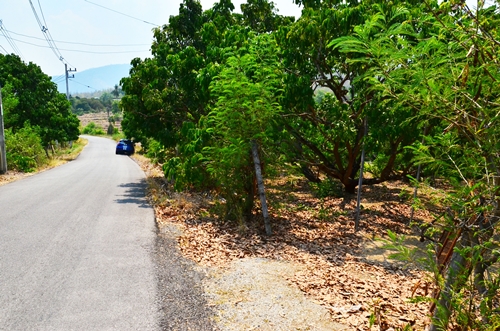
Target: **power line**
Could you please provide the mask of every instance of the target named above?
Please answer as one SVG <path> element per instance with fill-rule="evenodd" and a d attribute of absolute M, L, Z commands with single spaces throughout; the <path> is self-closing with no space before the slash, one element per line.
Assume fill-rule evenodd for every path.
<path fill-rule="evenodd" d="M 71 44 L 87 46 L 96 47 L 127 47 L 146 46 L 151 46 L 148 44 L 92 44 L 86 43 L 74 42 L 62 41 L 54 40 L 55 42 L 67 44 Z M 40 40 L 45 40 L 45 39 L 27 35 L 18 33 L 8 30 L 6 30 L 10 33 L 15 35 L 22 36 L 28 38 Z"/>
<path fill-rule="evenodd" d="M 61 78 L 64 78 L 66 76 L 64 75 L 61 75 L 57 76 L 52 76 L 52 80 L 57 80 Z"/>
<path fill-rule="evenodd" d="M 33 13 L 42 32 L 46 41 L 58 59 L 62 62 L 66 64 L 70 63 L 66 60 L 65 60 L 57 46 L 53 40 L 44 18 L 43 16 L 43 12 L 41 9 L 41 5 L 39 0 L 38 1 L 43 20 L 44 20 L 45 25 L 43 24 L 42 23 L 34 6 L 31 0 L 29 0 Z"/>
<path fill-rule="evenodd" d="M 71 52 L 88 53 L 93 54 L 123 54 L 132 53 L 143 52 L 147 52 L 150 50 L 140 50 L 120 51 L 87 51 L 83 50 L 65 49 L 61 48 L 57 50 L 59 50 Z M 52 48 L 49 46 L 39 45 L 37 44 L 12 38 L 12 40 L 18 41 L 18 42 L 42 48 Z"/>
<path fill-rule="evenodd" d="M 0 20 L 0 31 L 6 39 L 12 48 L 14 53 L 15 53 L 19 56 L 25 61 L 24 57 L 22 53 L 15 43 L 13 38 L 10 35 L 8 31 L 8 30 L 5 29 L 5 26 L 2 20 Z M 5 49 L 5 48 L 1 47 L 7 52 L 8 53 Z"/>
<path fill-rule="evenodd" d="M 60 75 L 62 76 L 54 77 L 53 76 L 52 81 L 57 84 L 64 81 L 65 79 L 65 75 Z"/>
<path fill-rule="evenodd" d="M 47 27 L 47 25 L 43 12 L 40 2 L 40 0 L 38 0 L 38 4 L 40 9 L 40 12 L 42 16 L 42 18 L 45 24 L 45 27 Z"/>
<path fill-rule="evenodd" d="M 92 2 L 87 0 L 86 0 L 84 1 L 94 5 L 105 9 L 116 13 L 142 22 L 148 24 L 159 27 L 160 25 L 143 20 L 129 15 L 112 9 Z"/>
<path fill-rule="evenodd" d="M 88 88 L 90 88 L 96 90 L 98 90 L 90 86 L 79 82 L 74 80 L 73 78 L 71 81 L 78 84 L 82 85 Z"/>

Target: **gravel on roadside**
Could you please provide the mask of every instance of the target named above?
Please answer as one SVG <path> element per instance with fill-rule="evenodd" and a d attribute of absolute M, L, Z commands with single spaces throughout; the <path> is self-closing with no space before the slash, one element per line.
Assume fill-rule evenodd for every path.
<path fill-rule="evenodd" d="M 274 331 L 305 330 L 325 331 L 348 330 L 347 326 L 332 321 L 329 311 L 305 296 L 299 289 L 291 287 L 286 280 L 286 276 L 292 276 L 298 267 L 292 263 L 272 260 L 263 258 L 246 258 L 234 261 L 226 270 L 220 269 L 214 270 L 210 277 L 204 278 L 204 286 L 209 302 L 217 311 L 217 324 L 222 331 L 247 331 L 251 330 Z"/>
<path fill-rule="evenodd" d="M 176 239 L 178 232 L 175 226 L 162 226 L 157 236 L 154 255 L 158 285 L 158 305 L 161 311 L 160 329 L 167 331 L 217 331 L 219 330 L 212 320 L 214 313 L 209 307 L 203 293 L 202 283 L 205 273 L 192 262 L 181 255 L 179 251 Z"/>
<path fill-rule="evenodd" d="M 292 276 L 297 270 L 298 266 L 288 262 L 259 258 L 247 258 L 236 260 L 226 267 L 202 267 L 183 257 L 178 250 L 176 238 L 181 235 L 181 231 L 174 224 L 162 224 L 158 235 L 156 251 L 160 299 L 163 317 L 161 326 L 163 330 L 238 331 L 261 330 L 278 331 L 301 330 L 321 331 L 348 330 L 347 326 L 333 322 L 327 309 L 308 298 L 297 288 L 291 286 L 285 278 Z"/>

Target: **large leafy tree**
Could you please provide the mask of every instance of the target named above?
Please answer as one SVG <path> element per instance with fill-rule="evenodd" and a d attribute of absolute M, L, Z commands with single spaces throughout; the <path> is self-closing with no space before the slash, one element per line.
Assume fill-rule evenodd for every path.
<path fill-rule="evenodd" d="M 203 21 L 201 4 L 194 0 L 186 0 L 181 4 L 179 15 L 170 17 L 169 24 L 155 30 L 152 51 L 153 58 L 144 60 L 133 59 L 130 77 L 121 80 L 122 87 L 126 94 L 120 103 L 124 111 L 123 127 L 127 134 L 138 139 L 149 137 L 156 139 L 168 147 L 172 147 L 177 144 L 183 123 L 187 121 L 196 121 L 200 115 L 205 113 L 202 93 L 197 84 L 197 74 L 204 64 L 204 52 L 205 46 L 201 39 L 200 31 Z"/>
<path fill-rule="evenodd" d="M 207 172 L 202 149 L 211 143 L 212 133 L 207 131 L 206 118 L 219 98 L 211 95 L 211 83 L 226 66 L 228 58 L 237 54 L 239 49 L 245 49 L 255 34 L 267 33 L 281 22 L 291 22 L 292 18 L 283 18 L 277 14 L 272 3 L 265 1 L 250 2 L 244 9 L 244 14 L 233 14 L 234 6 L 229 0 L 223 0 L 214 4 L 213 8 L 203 12 L 198 1 L 186 0 L 180 6 L 179 15 L 171 17 L 168 25 L 154 31 L 155 39 L 152 46 L 153 58 L 144 60 L 133 59 L 131 76 L 122 80 L 123 89 L 126 93 L 121 104 L 124 111 L 124 120 L 122 124 L 126 133 L 137 138 L 154 138 L 170 150 L 171 154 L 168 162 L 165 166 L 166 175 L 175 179 L 179 188 L 194 185 L 216 185 L 217 180 L 212 178 Z"/>
<path fill-rule="evenodd" d="M 498 226 L 500 219 L 500 204 L 499 189 L 500 185 L 499 140 L 500 89 L 498 83 L 500 79 L 500 63 L 498 58 L 500 39 L 498 7 L 483 8 L 484 3 L 478 3 L 478 11 L 472 12 L 464 3 L 443 2 L 438 10 L 435 3 L 424 1 L 427 12 L 417 18 L 432 32 L 425 39 L 418 35 L 421 30 L 413 29 L 411 34 L 418 38 L 418 43 L 411 45 L 403 42 L 408 34 L 395 31 L 391 26 L 384 25 L 377 40 L 370 40 L 366 34 L 367 25 L 359 29 L 353 37 L 340 40 L 336 44 L 342 52 L 361 54 L 357 61 L 365 63 L 374 59 L 376 63 L 365 76 L 373 81 L 372 90 L 382 94 L 386 99 L 418 110 L 419 121 L 426 122 L 439 121 L 441 130 L 428 132 L 423 143 L 414 147 L 416 161 L 433 169 L 446 179 L 452 188 L 445 201 L 448 211 L 437 224 L 455 244 L 449 255 L 449 260 L 441 257 L 435 269 L 436 282 L 440 289 L 438 296 L 431 330 L 448 330 L 452 322 L 466 329 L 491 330 L 498 328 L 500 322 L 497 315 L 493 312 L 499 288 L 498 274 L 487 272 L 500 260 L 498 236 Z M 383 13 L 379 13 L 377 20 L 382 23 L 384 19 Z"/>
<path fill-rule="evenodd" d="M 410 120 L 415 114 L 414 109 L 399 105 L 382 105 L 381 95 L 370 89 L 371 81 L 363 78 L 373 64 L 368 61 L 362 63 L 350 61 L 353 55 L 345 53 L 334 47 L 329 47 L 330 41 L 352 35 L 357 27 L 372 19 L 372 15 L 377 8 L 389 12 L 395 11 L 398 1 L 389 3 L 374 1 L 303 1 L 304 8 L 301 18 L 294 24 L 280 30 L 278 39 L 283 52 L 285 68 L 287 72 L 285 97 L 283 103 L 285 118 L 284 124 L 293 139 L 288 153 L 292 162 L 298 165 L 310 180 L 321 181 L 318 173 L 341 181 L 347 192 L 353 193 L 358 183 L 361 152 L 364 144 L 373 167 L 374 177 L 364 181 L 369 185 L 404 176 L 411 168 L 410 158 L 404 147 L 412 144 L 419 137 L 418 123 Z M 393 25 L 409 19 L 413 15 L 411 11 L 393 13 L 386 24 Z M 369 29 L 364 30 L 369 38 L 375 38 L 379 28 L 375 20 Z M 319 90 L 326 94 L 318 104 L 314 102 L 314 93 Z M 421 5 L 419 1 L 412 10 L 418 11 Z M 369 126 L 368 134 L 365 134 L 365 122 Z"/>
<path fill-rule="evenodd" d="M 47 146 L 56 140 L 63 142 L 77 139 L 79 133 L 78 129 L 79 121 L 77 117 L 71 113 L 71 104 L 64 98 L 63 94 L 58 93 L 56 85 L 50 80 L 50 77 L 43 73 L 39 67 L 33 63 L 25 64 L 17 55 L 4 55 L 0 54 L 0 84 L 3 86 L 8 83 L 11 87 L 12 92 L 18 101 L 5 117 L 5 128 L 11 128 L 14 132 L 28 124 L 37 129 L 43 144 Z"/>

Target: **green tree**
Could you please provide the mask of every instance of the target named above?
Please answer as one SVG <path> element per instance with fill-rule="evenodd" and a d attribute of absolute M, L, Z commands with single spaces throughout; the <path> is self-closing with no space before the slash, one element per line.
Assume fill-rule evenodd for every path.
<path fill-rule="evenodd" d="M 274 2 L 266 0 L 248 0 L 247 3 L 241 4 L 241 10 L 243 14 L 243 24 L 249 26 L 254 31 L 261 33 L 276 31 L 282 26 L 292 23 L 295 19 L 294 17 L 285 17 L 277 14 L 278 11 Z"/>
<path fill-rule="evenodd" d="M 120 89 L 118 84 L 115 84 L 114 88 L 111 92 L 112 95 L 116 98 L 118 98 L 120 95 Z"/>
<path fill-rule="evenodd" d="M 13 93 L 12 91 L 13 89 L 11 84 L 7 82 L 7 84 L 3 86 L 1 86 L 2 91 L 2 101 L 4 113 L 4 117 L 9 119 L 12 115 L 11 114 L 13 109 L 18 105 L 19 101 Z"/>
<path fill-rule="evenodd" d="M 500 215 L 500 159 L 499 140 L 500 88 L 498 84 L 500 74 L 498 58 L 500 39 L 498 7 L 494 6 L 485 9 L 483 2 L 478 3 L 478 10 L 474 13 L 462 2 L 443 2 L 438 8 L 436 3 L 424 1 L 426 11 L 417 17 L 421 28 L 407 24 L 406 31 L 382 23 L 386 20 L 382 11 L 374 19 L 381 23 L 379 27 L 380 34 L 374 39 L 367 38 L 368 24 L 356 31 L 355 36 L 333 42 L 343 52 L 361 55 L 352 61 L 360 63 L 374 63 L 364 78 L 372 81 L 371 90 L 383 95 L 385 101 L 416 109 L 418 120 L 425 123 L 438 122 L 441 129 L 428 132 L 423 143 L 412 146 L 416 162 L 431 168 L 445 179 L 453 189 L 448 192 L 445 201 L 448 211 L 436 224 L 440 232 L 449 233 L 450 238 L 456 238 L 456 244 L 449 260 L 443 265 L 434 265 L 433 271 L 440 291 L 436 304 L 431 330 L 448 330 L 451 324 L 459 325 L 461 329 L 474 330 L 494 330 L 498 328 L 500 320 L 494 312 L 500 281 L 497 272 L 487 274 L 489 269 L 500 261 L 498 235 Z M 411 34 L 419 41 L 413 44 L 405 42 Z M 420 34 L 427 29 L 431 35 Z"/>
<path fill-rule="evenodd" d="M 168 147 L 173 147 L 179 139 L 180 130 L 184 122 L 197 121 L 205 111 L 202 93 L 197 84 L 197 73 L 203 65 L 203 46 L 199 32 L 202 22 L 202 10 L 199 1 L 187 0 L 181 4 L 179 15 L 170 17 L 169 25 L 154 30 L 154 41 L 152 47 L 153 58 L 144 60 L 133 59 L 130 77 L 122 79 L 121 83 L 125 94 L 121 101 L 121 106 L 124 112 L 124 117 L 122 125 L 126 134 L 139 140 L 146 137 L 151 137 Z"/>
<path fill-rule="evenodd" d="M 280 29 L 278 36 L 280 46 L 283 51 L 284 64 L 287 75 L 285 79 L 285 96 L 283 100 L 284 124 L 291 136 L 288 155 L 291 161 L 298 166 L 310 180 L 320 181 L 320 177 L 312 175 L 318 172 L 332 179 L 338 179 L 349 193 L 353 194 L 358 183 L 361 151 L 364 143 L 370 161 L 376 166 L 374 176 L 364 181 L 367 185 L 404 177 L 411 170 L 410 155 L 404 148 L 418 139 L 421 130 L 416 130 L 419 124 L 409 120 L 414 116 L 414 109 L 393 105 L 389 107 L 381 105 L 381 96 L 370 89 L 371 82 L 363 78 L 372 64 L 368 62 L 360 63 L 351 60 L 352 55 L 340 51 L 336 48 L 328 47 L 330 41 L 352 35 L 357 27 L 370 20 L 377 7 L 388 12 L 394 11 L 398 2 L 384 3 L 376 1 L 324 1 L 322 2 L 303 2 L 305 8 L 300 19 L 292 25 Z M 412 11 L 392 14 L 387 24 L 392 25 L 410 19 Z M 318 104 L 314 100 L 314 91 L 321 88 L 326 94 Z M 378 26 L 374 21 L 370 30 L 364 30 L 372 39 L 377 33 Z M 369 127 L 369 134 L 364 138 L 364 123 L 366 119 Z M 417 11 L 421 3 L 418 2 L 413 10 Z"/>
<path fill-rule="evenodd" d="M 191 187 L 220 188 L 224 172 L 235 179 L 245 172 L 236 183 L 240 214 L 234 218 L 248 216 L 255 198 L 248 193 L 253 189 L 253 174 L 249 148 L 252 135 L 238 136 L 236 122 L 227 120 L 241 111 L 248 113 L 240 119 L 254 125 L 247 117 L 254 110 L 253 121 L 265 115 L 258 100 L 264 100 L 267 108 L 271 99 L 267 94 L 276 91 L 275 80 L 270 78 L 268 87 L 262 74 L 268 70 L 275 70 L 275 67 L 263 68 L 251 67 L 249 51 L 253 57 L 262 56 L 262 60 L 255 58 L 251 61 L 263 66 L 271 65 L 270 58 L 277 54 L 266 54 L 271 48 L 271 35 L 261 38 L 259 34 L 267 35 L 280 24 L 286 24 L 294 20 L 281 17 L 275 13 L 274 5 L 265 1 L 250 2 L 241 15 L 232 13 L 234 6 L 229 0 L 222 0 L 204 13 L 198 1 L 185 0 L 180 6 L 179 15 L 170 18 L 168 25 L 154 31 L 154 41 L 152 47 L 153 58 L 144 60 L 136 59 L 132 61 L 131 76 L 120 81 L 125 94 L 120 103 L 125 115 L 121 126 L 127 135 L 143 141 L 152 138 L 164 147 L 169 156 L 164 166 L 165 175 L 174 180 L 178 189 Z M 246 79 L 245 94 L 233 101 L 223 96 L 232 89 L 221 90 L 220 86 L 229 85 L 229 75 Z M 231 169 L 231 163 L 245 153 L 244 166 L 236 161 Z M 265 95 L 257 100 L 257 85 Z M 225 125 L 232 125 L 227 135 L 223 134 Z M 245 105 L 230 109 L 244 99 Z M 223 196 L 229 197 L 229 187 Z M 227 108 L 220 100 L 227 100 Z M 217 124 L 223 117 L 226 122 Z M 273 52 L 279 51 L 274 44 Z M 248 72 L 242 73 L 241 66 Z M 243 61 L 238 66 L 235 61 Z M 260 47 L 259 52 L 253 50 Z"/>
<path fill-rule="evenodd" d="M 18 101 L 17 105 L 9 111 L 9 116 L 5 118 L 5 128 L 12 128 L 14 133 L 28 124 L 37 129 L 44 145 L 47 146 L 55 140 L 62 142 L 77 139 L 79 122 L 77 117 L 71 113 L 70 103 L 65 99 L 63 95 L 57 92 L 57 87 L 46 74 L 44 74 L 38 66 L 32 63 L 27 64 L 23 63 L 19 57 L 14 55 L 6 55 L 0 54 L 0 85 L 6 85 L 8 82 L 12 87 L 12 93 L 15 94 Z"/>

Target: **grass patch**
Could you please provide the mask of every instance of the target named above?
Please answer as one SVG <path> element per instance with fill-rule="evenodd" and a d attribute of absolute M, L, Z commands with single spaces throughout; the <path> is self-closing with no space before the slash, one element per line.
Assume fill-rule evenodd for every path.
<path fill-rule="evenodd" d="M 48 167 L 49 168 L 55 167 L 76 159 L 83 149 L 88 143 L 88 139 L 80 138 L 78 140 L 73 142 L 72 145 L 64 148 L 57 149 L 54 156 L 50 159 Z M 43 170 L 42 168 L 38 170 Z"/>

